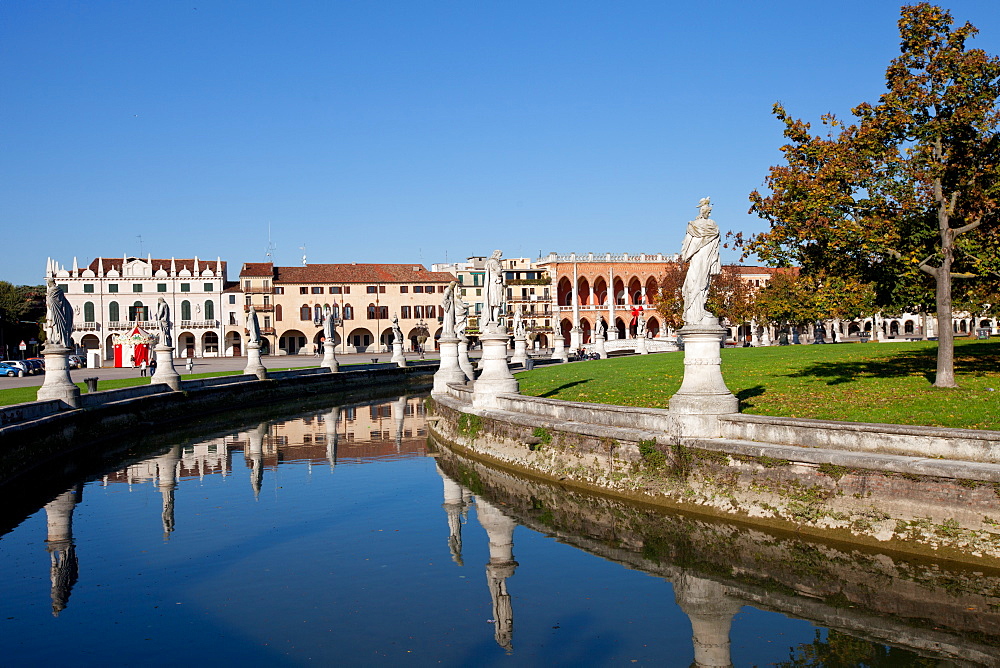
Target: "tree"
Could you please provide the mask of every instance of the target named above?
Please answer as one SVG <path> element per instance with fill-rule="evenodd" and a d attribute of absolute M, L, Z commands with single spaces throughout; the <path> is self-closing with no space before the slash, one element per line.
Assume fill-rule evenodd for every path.
<path fill-rule="evenodd" d="M 712 278 L 706 303 L 706 307 L 711 313 L 733 325 L 739 326 L 753 319 L 755 315 L 754 307 L 757 289 L 742 278 L 742 274 L 738 265 L 723 265 L 720 273 Z"/>
<path fill-rule="evenodd" d="M 771 195 L 751 194 L 752 211 L 770 222 L 770 230 L 747 241 L 739 240 L 745 251 L 782 267 L 798 263 L 806 275 L 825 269 L 829 274 L 850 275 L 875 286 L 880 306 L 901 305 L 901 300 L 929 301 L 927 291 L 933 283 L 939 337 L 935 386 L 954 387 L 953 278 L 976 278 L 976 283 L 960 286 L 961 297 L 983 287 L 984 282 L 996 283 L 1000 194 L 1000 140 L 997 101 L 1000 96 L 1000 60 L 964 43 L 978 32 L 970 23 L 953 30 L 951 13 L 925 3 L 903 7 L 900 20 L 901 55 L 891 62 L 886 72 L 887 91 L 874 106 L 865 102 L 851 110 L 858 122 L 846 125 L 831 114 L 821 117 L 828 136 L 812 136 L 809 123 L 791 118 L 779 103 L 773 108 L 789 141 L 782 149 L 787 164 L 772 167 L 766 180 Z"/>
<path fill-rule="evenodd" d="M 775 272 L 769 283 L 757 293 L 753 310 L 754 315 L 758 320 L 778 325 L 804 326 L 827 319 L 849 320 L 873 314 L 874 310 L 875 295 L 872 286 L 853 279 L 821 272 L 811 275 L 801 274 L 792 270 Z"/>
<path fill-rule="evenodd" d="M 670 264 L 658 281 L 659 289 L 653 301 L 655 307 L 663 321 L 663 326 L 678 331 L 683 325 L 683 306 L 682 287 L 686 272 L 686 265 L 675 263 Z"/>

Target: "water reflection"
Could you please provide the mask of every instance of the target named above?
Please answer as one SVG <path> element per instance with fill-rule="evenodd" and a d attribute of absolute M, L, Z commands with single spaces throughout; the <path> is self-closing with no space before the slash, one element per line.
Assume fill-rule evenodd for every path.
<path fill-rule="evenodd" d="M 258 553 L 271 567 L 270 547 L 279 538 L 260 530 L 261 523 L 286 534 L 331 531 L 302 546 L 292 542 L 286 555 L 320 555 L 297 565 L 319 569 L 295 582 L 295 565 L 265 571 L 275 584 L 257 578 L 249 600 L 267 611 L 281 589 L 295 592 L 275 609 L 326 621 L 311 653 L 324 646 L 335 655 L 342 644 L 375 632 L 350 616 L 371 605 L 374 619 L 394 620 L 410 604 L 426 621 L 445 624 L 448 641 L 438 648 L 432 632 L 424 663 L 477 663 L 459 651 L 442 649 L 451 644 L 542 663 L 538 649 L 550 646 L 561 652 L 577 651 L 571 641 L 557 641 L 550 621 L 538 610 L 555 608 L 562 591 L 543 593 L 541 583 L 563 567 L 556 557 L 542 556 L 538 544 L 564 544 L 600 558 L 603 580 L 578 596 L 587 602 L 602 589 L 617 590 L 619 575 L 638 571 L 655 577 L 644 585 L 676 601 L 667 618 L 636 603 L 634 613 L 681 635 L 660 664 L 718 667 L 734 664 L 734 638 L 746 637 L 745 606 L 768 613 L 774 626 L 801 618 L 828 630 L 810 642 L 803 640 L 787 665 L 820 665 L 826 655 L 845 665 L 914 664 L 928 657 L 964 665 L 998 665 L 1000 656 L 1000 571 L 927 562 L 650 510 L 517 477 L 467 459 L 427 441 L 422 398 L 401 397 L 391 402 L 327 408 L 271 421 L 251 421 L 207 437 L 178 443 L 98 477 L 98 491 L 149 492 L 152 503 L 138 505 L 139 523 L 150 528 L 161 551 L 195 561 L 207 559 L 203 551 L 173 552 L 195 529 L 200 514 L 215 516 L 220 528 L 232 521 L 239 527 L 207 555 L 227 555 L 218 572 L 235 571 L 243 580 L 247 563 L 236 559 Z M 99 538 L 83 543 L 84 585 L 79 584 L 80 565 L 73 530 L 74 513 L 80 514 L 84 488 L 78 484 L 44 505 L 52 616 L 92 604 L 104 546 Z M 319 487 L 309 496 L 280 466 L 318 467 L 340 482 L 353 472 L 359 479 L 334 512 L 300 518 L 310 507 L 327 505 L 332 487 Z M 410 460 L 428 491 L 415 493 L 408 476 L 383 466 L 396 495 L 379 490 L 380 477 L 357 463 Z M 411 524 L 418 514 L 428 523 L 393 551 L 375 537 Z M 418 636 L 418 629 L 387 622 L 382 635 L 368 639 L 375 648 Z M 470 588 L 449 588 L 466 560 L 484 567 Z M 306 588 L 314 587 L 331 592 L 309 607 L 296 608 Z M 375 525 L 346 523 L 363 508 L 374 508 Z M 226 482 L 225 494 L 213 498 L 200 482 Z M 239 498 L 251 508 L 241 524 L 232 519 Z M 358 570 L 355 564 L 382 561 L 382 571 Z M 648 637 L 628 637 L 623 643 L 645 647 Z M 600 610 L 586 610 L 601 624 L 611 623 Z M 240 592 L 222 586 L 225 601 Z M 514 536 L 518 536 L 520 565 L 514 554 Z M 521 620 L 515 644 L 515 607 Z M 371 577 L 383 579 L 385 590 L 378 590 Z M 268 508 L 266 522 L 254 516 Z M 767 661 L 789 656 L 784 650 Z M 256 543 L 243 535 L 257 532 Z M 482 616 L 468 614 L 482 606 Z"/>

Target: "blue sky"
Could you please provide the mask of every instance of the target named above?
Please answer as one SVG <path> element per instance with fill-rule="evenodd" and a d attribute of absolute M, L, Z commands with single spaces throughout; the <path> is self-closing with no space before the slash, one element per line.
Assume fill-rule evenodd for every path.
<path fill-rule="evenodd" d="M 310 262 L 443 262 L 502 249 L 508 257 L 558 252 L 677 252 L 699 198 L 710 194 L 721 229 L 760 232 L 764 223 L 748 214 L 748 196 L 780 158 L 781 128 L 769 110 L 779 100 L 796 116 L 813 120 L 826 111 L 845 115 L 853 105 L 881 94 L 885 67 L 898 51 L 897 1 L 546 2 L 295 1 L 61 2 L 40 0 L 0 3 L 0 224 L 6 244 L 0 280 L 39 284 L 48 255 L 63 263 L 141 252 L 156 257 L 224 257 L 235 279 L 241 262 L 265 260 L 269 227 L 278 265 L 299 264 L 304 244 Z M 946 2 L 958 22 L 970 21 L 982 31 L 972 45 L 1000 55 L 1000 5 L 994 0 Z"/>

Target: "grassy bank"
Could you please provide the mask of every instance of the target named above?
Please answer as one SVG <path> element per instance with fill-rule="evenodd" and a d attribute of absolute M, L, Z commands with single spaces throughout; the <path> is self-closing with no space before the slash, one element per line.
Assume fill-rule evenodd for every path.
<path fill-rule="evenodd" d="M 1000 430 L 1000 340 L 962 340 L 957 342 L 955 352 L 958 389 L 935 389 L 931 384 L 934 379 L 936 347 L 934 342 L 815 345 L 726 349 L 722 351 L 724 377 L 730 390 L 740 398 L 742 412 L 763 415 Z M 518 375 L 522 394 L 576 401 L 665 408 L 670 397 L 679 389 L 683 375 L 683 353 L 665 353 L 542 367 Z"/>

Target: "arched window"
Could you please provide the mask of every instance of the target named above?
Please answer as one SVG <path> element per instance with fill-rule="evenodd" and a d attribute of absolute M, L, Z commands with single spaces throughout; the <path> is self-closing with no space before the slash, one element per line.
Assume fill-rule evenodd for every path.
<path fill-rule="evenodd" d="M 148 311 L 141 301 L 135 301 L 133 305 L 130 308 L 130 321 L 144 321 L 148 320 Z"/>
<path fill-rule="evenodd" d="M 218 353 L 218 345 L 219 341 L 218 334 L 210 331 L 205 333 L 203 337 L 203 351 L 206 353 Z"/>
<path fill-rule="evenodd" d="M 109 320 L 112 322 L 118 322 L 120 317 L 119 306 L 118 302 L 112 301 L 109 305 Z"/>
<path fill-rule="evenodd" d="M 338 304 L 334 304 L 332 307 L 332 314 L 334 318 L 335 319 L 339 319 L 340 315 L 340 309 Z"/>
<path fill-rule="evenodd" d="M 84 321 L 89 323 L 95 321 L 94 305 L 93 302 L 86 302 L 83 309 L 84 315 Z"/>
<path fill-rule="evenodd" d="M 346 304 L 343 309 L 343 320 L 354 320 L 354 313 L 353 308 L 350 304 Z"/>
<path fill-rule="evenodd" d="M 274 308 L 275 318 L 276 321 L 281 321 L 282 319 L 282 307 L 280 304 L 276 304 Z"/>
<path fill-rule="evenodd" d="M 369 304 L 367 308 L 367 319 L 371 320 L 376 319 L 376 306 L 373 304 Z"/>
<path fill-rule="evenodd" d="M 214 302 L 211 300 L 206 300 L 204 307 L 204 316 L 205 320 L 214 320 Z"/>
<path fill-rule="evenodd" d="M 323 319 L 323 310 L 321 305 L 317 304 L 314 307 L 314 322 L 321 322 Z"/>
<path fill-rule="evenodd" d="M 191 320 L 191 303 L 187 300 L 181 301 L 181 320 Z"/>
<path fill-rule="evenodd" d="M 308 305 L 304 305 L 300 307 L 300 320 L 307 321 L 311 320 L 311 309 Z"/>

